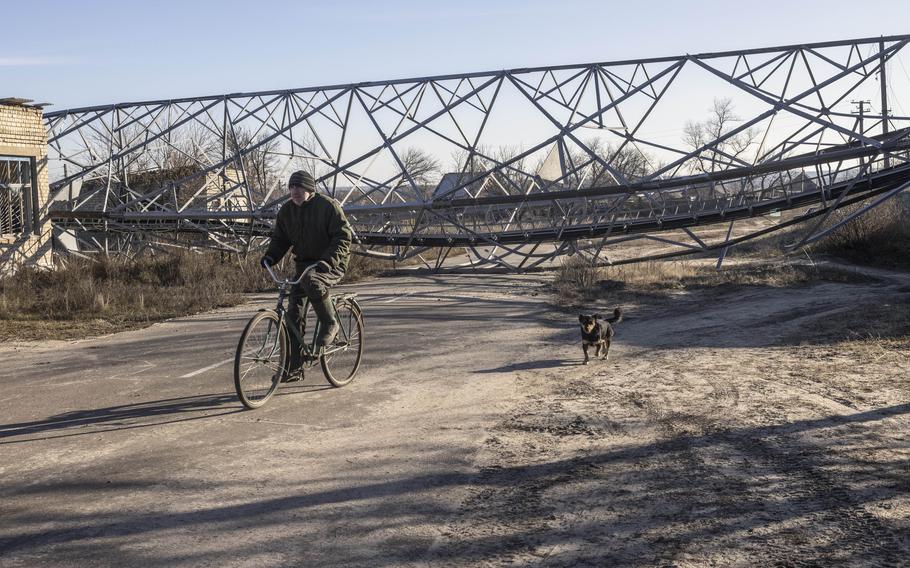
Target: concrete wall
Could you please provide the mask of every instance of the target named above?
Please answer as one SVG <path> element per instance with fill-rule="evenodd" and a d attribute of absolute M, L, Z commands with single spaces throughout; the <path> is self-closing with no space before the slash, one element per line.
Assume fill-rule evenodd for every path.
<path fill-rule="evenodd" d="M 46 221 L 49 192 L 47 162 L 47 138 L 43 122 L 42 109 L 16 103 L 0 102 L 0 155 L 34 158 L 33 176 L 37 183 L 37 203 L 31 203 L 32 209 L 29 213 L 30 230 L 20 235 L 12 236 L 0 236 L 0 271 L 7 271 L 23 264 L 34 264 L 47 266 L 51 265 L 51 223 Z"/>

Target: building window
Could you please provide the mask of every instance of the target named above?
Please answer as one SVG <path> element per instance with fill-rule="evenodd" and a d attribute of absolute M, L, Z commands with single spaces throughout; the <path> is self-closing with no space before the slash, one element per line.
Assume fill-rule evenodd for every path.
<path fill-rule="evenodd" d="M 30 207 L 30 198 L 33 192 L 32 159 L 20 157 L 0 156 L 0 236 L 20 235 L 29 229 Z"/>

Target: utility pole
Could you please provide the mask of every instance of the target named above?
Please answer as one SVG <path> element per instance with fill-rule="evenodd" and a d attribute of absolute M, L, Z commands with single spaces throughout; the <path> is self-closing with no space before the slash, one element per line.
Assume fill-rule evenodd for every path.
<path fill-rule="evenodd" d="M 864 119 L 865 109 L 872 103 L 868 100 L 855 100 L 850 103 L 858 106 L 859 122 L 859 134 L 865 134 L 863 125 Z"/>
<path fill-rule="evenodd" d="M 863 135 L 865 134 L 864 129 L 864 116 L 866 107 L 871 104 L 869 100 L 855 100 L 850 103 L 858 106 L 858 119 L 859 133 Z M 860 157 L 860 162 L 861 166 L 865 164 L 865 159 L 862 157 Z"/>
<path fill-rule="evenodd" d="M 886 68 L 886 61 L 884 53 L 885 48 L 884 41 L 880 41 L 879 45 L 880 49 L 880 72 L 879 76 L 881 93 L 882 134 L 885 139 L 889 131 L 888 112 L 887 87 Z M 886 154 L 884 157 L 884 168 L 890 168 L 890 157 Z"/>

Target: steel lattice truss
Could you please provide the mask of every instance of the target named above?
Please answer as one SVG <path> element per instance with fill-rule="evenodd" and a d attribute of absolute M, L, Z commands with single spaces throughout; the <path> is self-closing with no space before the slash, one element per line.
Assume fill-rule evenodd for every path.
<path fill-rule="evenodd" d="M 869 208 L 901 190 L 910 179 L 907 150 L 908 118 L 888 109 L 888 100 L 905 96 L 905 87 L 888 82 L 887 65 L 908 43 L 910 36 L 888 37 L 707 54 L 430 77 L 286 90 L 119 104 L 46 113 L 53 190 L 59 192 L 51 216 L 78 241 L 78 247 L 133 251 L 167 242 L 240 251 L 260 246 L 285 195 L 284 183 L 293 169 L 313 171 L 321 191 L 340 200 L 354 225 L 360 252 L 402 260 L 433 247 L 469 249 L 474 263 L 529 268 L 576 251 L 600 262 L 622 262 L 647 257 L 719 250 L 781 226 L 746 221 L 776 210 L 799 209 L 797 220 L 818 219 L 798 245 L 814 241 L 831 229 L 830 212 L 860 200 Z M 660 247 L 652 253 L 625 254 L 629 241 L 644 239 Z"/>

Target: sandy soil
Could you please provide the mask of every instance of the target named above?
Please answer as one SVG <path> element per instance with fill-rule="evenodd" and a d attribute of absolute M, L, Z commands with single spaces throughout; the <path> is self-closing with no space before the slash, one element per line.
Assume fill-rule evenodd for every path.
<path fill-rule="evenodd" d="M 514 368 L 528 396 L 490 431 L 476 463 L 481 476 L 446 534 L 432 547 L 428 565 L 666 566 L 910 566 L 910 343 L 883 338 L 839 341 L 875 328 L 865 317 L 874 308 L 910 311 L 910 288 L 907 275 L 874 271 L 881 280 L 865 284 L 824 284 L 788 289 L 757 287 L 686 295 L 627 306 L 610 360 L 579 366 L 580 345 L 572 345 L 576 331 L 564 330 L 542 338 Z"/>

